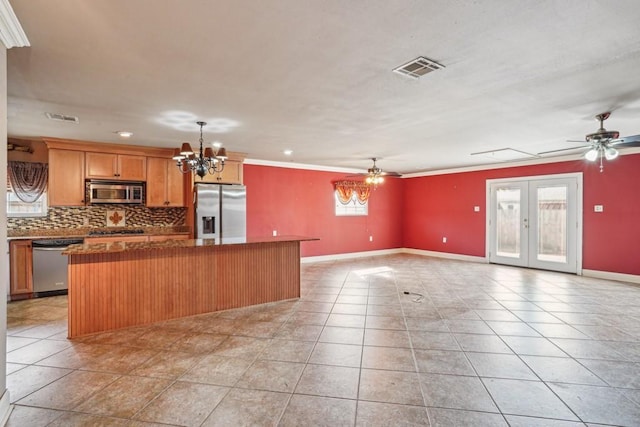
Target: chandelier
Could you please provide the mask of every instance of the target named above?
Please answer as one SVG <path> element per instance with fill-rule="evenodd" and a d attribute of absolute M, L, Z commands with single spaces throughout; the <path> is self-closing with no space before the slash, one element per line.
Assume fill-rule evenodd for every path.
<path fill-rule="evenodd" d="M 210 174 L 221 173 L 224 169 L 225 161 L 228 157 L 224 147 L 219 148 L 215 154 L 212 147 L 206 147 L 203 151 L 203 127 L 208 123 L 201 121 L 195 122 L 200 126 L 199 153 L 195 153 L 188 142 L 182 143 L 181 148 L 175 150 L 173 159 L 176 160 L 176 165 L 182 173 L 193 172 L 197 175 L 202 178 L 208 173 Z"/>

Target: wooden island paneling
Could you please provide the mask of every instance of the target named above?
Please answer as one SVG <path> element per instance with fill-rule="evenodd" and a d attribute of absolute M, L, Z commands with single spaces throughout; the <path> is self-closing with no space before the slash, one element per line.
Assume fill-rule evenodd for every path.
<path fill-rule="evenodd" d="M 300 297 L 300 242 L 317 239 L 295 236 L 281 236 L 271 238 L 222 241 L 210 239 L 176 240 L 157 242 L 110 243 L 74 245 L 64 252 L 69 255 L 68 336 L 72 338 L 88 334 L 216 311 Z"/>

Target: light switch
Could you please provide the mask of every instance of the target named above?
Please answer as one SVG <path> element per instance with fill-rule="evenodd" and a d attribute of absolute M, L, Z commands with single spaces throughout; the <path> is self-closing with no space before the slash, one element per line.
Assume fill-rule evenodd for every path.
<path fill-rule="evenodd" d="M 594 205 L 594 212 L 603 212 L 603 205 Z"/>
<path fill-rule="evenodd" d="M 480 212 L 480 206 L 474 206 L 474 212 Z"/>

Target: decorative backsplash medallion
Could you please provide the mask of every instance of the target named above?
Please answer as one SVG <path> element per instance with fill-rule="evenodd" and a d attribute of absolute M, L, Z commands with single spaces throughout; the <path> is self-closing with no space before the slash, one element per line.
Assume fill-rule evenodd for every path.
<path fill-rule="evenodd" d="M 122 227 L 126 225 L 125 216 L 125 210 L 108 210 L 106 214 L 106 227 Z"/>

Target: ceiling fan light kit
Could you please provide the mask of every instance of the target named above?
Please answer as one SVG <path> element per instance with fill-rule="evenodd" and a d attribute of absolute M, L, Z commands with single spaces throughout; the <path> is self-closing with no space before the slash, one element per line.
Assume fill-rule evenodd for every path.
<path fill-rule="evenodd" d="M 610 117 L 610 111 L 596 115 L 595 117 L 600 123 L 600 127 L 596 132 L 585 135 L 585 140 L 590 146 L 588 150 L 583 157 L 588 161 L 594 162 L 600 159 L 600 172 L 603 172 L 603 158 L 609 161 L 616 159 L 619 155 L 619 150 L 615 147 L 640 147 L 640 135 L 629 136 L 620 138 L 619 131 L 614 131 L 606 130 L 603 125 L 605 120 Z M 581 147 L 574 147 L 570 148 L 547 151 L 538 154 L 544 154 L 555 153 L 565 151 L 574 150 Z"/>

